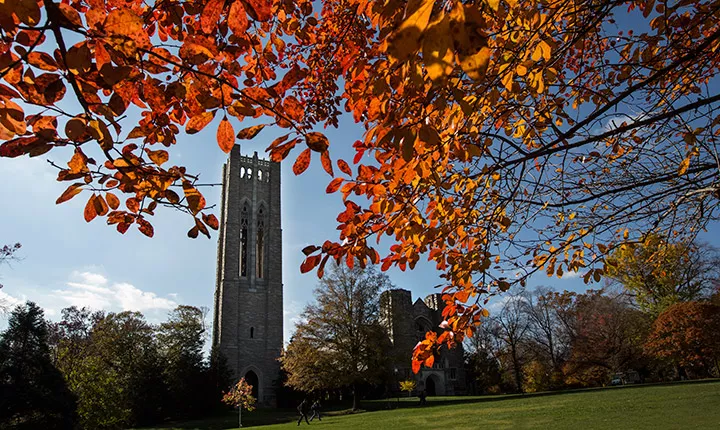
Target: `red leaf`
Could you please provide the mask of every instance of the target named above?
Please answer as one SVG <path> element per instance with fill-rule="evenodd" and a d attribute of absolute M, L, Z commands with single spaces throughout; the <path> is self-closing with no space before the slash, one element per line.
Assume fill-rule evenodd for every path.
<path fill-rule="evenodd" d="M 272 0 L 245 0 L 244 2 L 246 6 L 248 6 L 247 10 L 249 15 L 253 18 L 258 21 L 269 21 L 272 17 L 272 13 L 271 8 L 272 4 Z"/>
<path fill-rule="evenodd" d="M 135 197 L 131 197 L 126 200 L 126 206 L 130 211 L 134 213 L 138 213 L 140 208 L 140 206 L 139 202 Z"/>
<path fill-rule="evenodd" d="M 430 355 L 429 357 L 425 359 L 424 364 L 426 367 L 431 368 L 432 368 L 433 365 L 435 360 L 434 355 Z"/>
<path fill-rule="evenodd" d="M 221 121 L 218 127 L 217 134 L 217 138 L 218 144 L 222 150 L 226 153 L 230 153 L 235 143 L 235 135 L 234 130 L 231 124 L 225 116 Z"/>
<path fill-rule="evenodd" d="M 301 265 L 301 273 L 306 273 L 310 271 L 320 263 L 321 259 L 321 255 L 314 255 L 316 256 L 311 256 L 307 257 Z"/>
<path fill-rule="evenodd" d="M 308 167 L 310 163 L 311 152 L 309 148 L 303 150 L 296 160 L 293 166 L 293 172 L 298 175 L 304 172 Z"/>
<path fill-rule="evenodd" d="M 329 194 L 336 192 L 340 187 L 344 181 L 344 179 L 339 177 L 334 179 L 333 179 L 327 187 L 326 189 L 326 193 Z"/>
<path fill-rule="evenodd" d="M 352 172 L 348 164 L 348 163 L 341 159 L 337 160 L 337 164 L 340 170 L 344 173 L 350 176 L 352 176 Z"/>
<path fill-rule="evenodd" d="M 324 169 L 332 178 L 334 175 L 331 159 L 330 159 L 328 150 L 321 153 L 321 162 Z"/>
<path fill-rule="evenodd" d="M 413 360 L 412 363 L 412 370 L 414 374 L 417 374 L 420 370 L 421 366 L 421 362 L 417 360 Z"/>
<path fill-rule="evenodd" d="M 193 238 L 193 239 L 198 237 L 199 230 L 197 226 L 198 225 L 194 226 L 187 232 L 188 237 Z"/>
<path fill-rule="evenodd" d="M 117 224 L 117 231 L 123 234 L 128 230 L 131 224 L 131 223 L 126 222 L 122 222 Z"/>
<path fill-rule="evenodd" d="M 218 22 L 224 6 L 225 0 L 210 0 L 205 6 L 201 14 L 200 19 L 201 28 L 204 33 L 208 34 L 213 32 L 217 27 Z"/>
<path fill-rule="evenodd" d="M 307 256 L 313 253 L 319 249 L 321 248 L 315 245 L 309 245 L 302 249 L 303 254 Z"/>

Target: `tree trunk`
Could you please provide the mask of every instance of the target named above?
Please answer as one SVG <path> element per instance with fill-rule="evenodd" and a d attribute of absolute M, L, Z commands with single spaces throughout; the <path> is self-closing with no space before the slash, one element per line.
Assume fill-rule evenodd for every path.
<path fill-rule="evenodd" d="M 353 383 L 353 404 L 352 408 L 354 411 L 359 409 L 360 405 L 360 396 L 358 391 L 358 387 L 357 383 Z"/>
<path fill-rule="evenodd" d="M 513 363 L 515 378 L 518 392 L 523 394 L 522 380 L 522 376 L 520 364 L 517 355 L 517 350 L 514 344 L 511 347 L 511 351 Z"/>

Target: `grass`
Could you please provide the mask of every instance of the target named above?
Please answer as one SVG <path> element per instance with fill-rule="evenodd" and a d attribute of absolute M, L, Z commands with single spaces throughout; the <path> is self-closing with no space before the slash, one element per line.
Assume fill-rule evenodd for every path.
<path fill-rule="evenodd" d="M 373 430 L 432 429 L 440 428 L 459 429 L 522 429 L 529 428 L 552 429 L 703 429 L 720 428 L 720 381 L 713 382 L 641 386 L 559 392 L 520 396 L 439 397 L 428 398 L 428 406 L 419 407 L 417 398 L 394 400 L 390 403 L 395 409 L 387 410 L 388 401 L 363 402 L 363 412 L 351 413 L 346 410 L 331 411 L 319 422 L 314 420 L 310 426 L 331 429 L 369 429 Z M 243 428 L 261 426 L 263 430 L 295 427 L 297 416 L 294 410 L 260 410 L 243 414 Z M 198 421 L 179 423 L 161 429 L 226 429 L 237 428 L 237 414 Z M 309 427 L 303 421 L 302 426 Z"/>

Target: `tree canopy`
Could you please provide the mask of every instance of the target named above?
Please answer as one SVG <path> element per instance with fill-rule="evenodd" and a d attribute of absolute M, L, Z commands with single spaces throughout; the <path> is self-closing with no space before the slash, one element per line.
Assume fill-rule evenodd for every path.
<path fill-rule="evenodd" d="M 717 74 L 720 57 L 720 0 L 691 1 L 489 0 L 386 0 L 292 1 L 270 0 L 127 0 L 22 0 L 0 3 L 0 157 L 49 154 L 67 188 L 58 204 L 80 194 L 87 200 L 83 215 L 88 222 L 100 216 L 124 234 L 132 225 L 152 237 L 151 215 L 161 206 L 177 207 L 191 215 L 191 237 L 218 227 L 217 217 L 210 213 L 195 174 L 168 162 L 179 134 L 193 134 L 213 123 L 219 147 L 228 153 L 237 139 L 255 139 L 265 127 L 283 131 L 267 148 L 272 160 L 294 159 L 294 173 L 306 171 L 314 154 L 332 178 L 326 192 L 341 194 L 346 209 L 338 215 L 339 237 L 307 249 L 302 271 L 322 270 L 329 259 L 411 268 L 425 255 L 444 274 L 448 324 L 456 336 L 431 336 L 416 350 L 415 359 L 426 360 L 438 342 L 461 341 L 481 319 L 486 293 L 505 289 L 539 270 L 553 276 L 582 269 L 586 282 L 604 275 L 604 255 L 622 242 L 641 240 L 647 232 L 692 236 L 717 217 L 720 187 L 717 151 L 720 124 Z M 345 113 L 366 129 L 353 145 L 355 155 L 351 163 L 330 155 L 340 142 L 330 142 L 319 128 L 337 125 Z M 392 246 L 382 256 L 371 241 L 386 235 Z"/>

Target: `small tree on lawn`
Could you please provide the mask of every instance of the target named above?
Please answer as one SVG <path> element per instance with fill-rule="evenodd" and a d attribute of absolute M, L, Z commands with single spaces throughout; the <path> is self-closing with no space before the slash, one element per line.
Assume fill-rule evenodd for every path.
<path fill-rule="evenodd" d="M 234 407 L 238 407 L 239 413 L 239 427 L 242 427 L 241 414 L 242 409 L 244 408 L 249 411 L 255 410 L 255 404 L 256 400 L 252 394 L 252 385 L 248 384 L 242 377 L 235 386 L 223 396 L 223 402 Z"/>
<path fill-rule="evenodd" d="M 404 381 L 400 381 L 400 390 L 408 392 L 408 397 L 410 397 L 411 393 L 415 390 L 416 386 L 416 381 L 414 380 L 408 380 Z"/>

